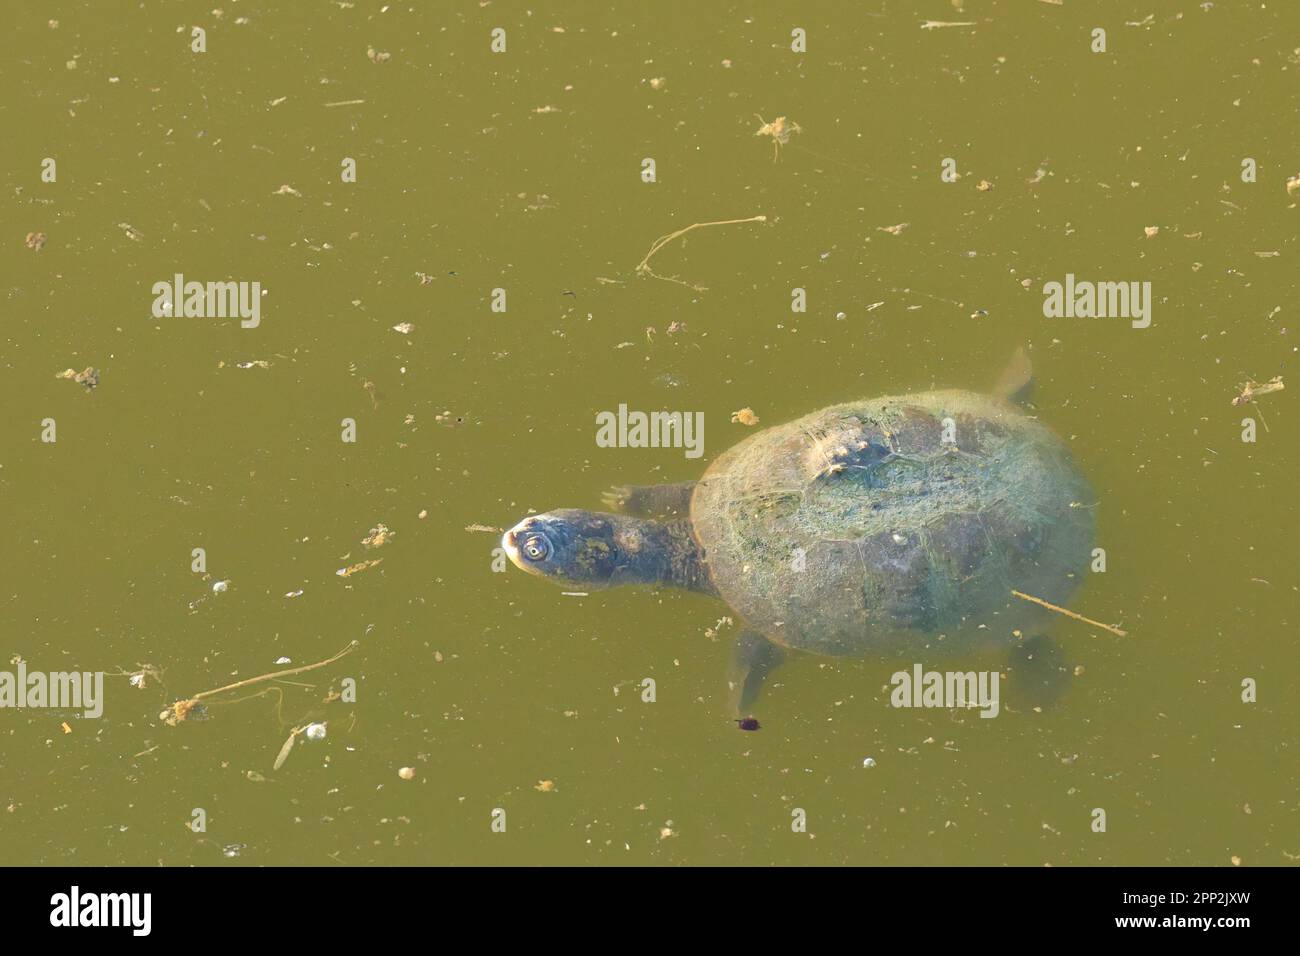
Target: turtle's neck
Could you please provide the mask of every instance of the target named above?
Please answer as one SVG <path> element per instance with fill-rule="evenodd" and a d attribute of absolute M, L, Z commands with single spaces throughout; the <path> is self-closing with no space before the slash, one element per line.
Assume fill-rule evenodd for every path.
<path fill-rule="evenodd" d="M 688 519 L 659 521 L 622 515 L 605 516 L 616 526 L 616 538 L 620 543 L 621 566 L 610 584 L 647 584 L 679 588 L 713 595 L 717 595 Z"/>
<path fill-rule="evenodd" d="M 694 535 L 691 523 L 687 518 L 661 523 L 666 539 L 665 552 L 668 556 L 665 584 L 684 589 L 717 596 L 718 592 L 712 583 L 704 557 Z"/>

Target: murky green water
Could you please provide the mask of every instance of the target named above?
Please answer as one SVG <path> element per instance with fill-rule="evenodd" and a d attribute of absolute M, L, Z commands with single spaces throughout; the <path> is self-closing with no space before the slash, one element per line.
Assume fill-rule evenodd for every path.
<path fill-rule="evenodd" d="M 165 4 L 25 4 L 3 33 L 0 495 L 4 532 L 0 667 L 108 672 L 101 719 L 66 710 L 0 710 L 0 846 L 7 864 L 1203 864 L 1288 865 L 1298 856 L 1295 441 L 1289 390 L 1233 408 L 1241 384 L 1289 374 L 1296 295 L 1297 78 L 1300 13 L 1290 4 L 944 2 L 817 5 L 382 4 Z M 494 573 L 495 534 L 533 510 L 596 506 L 609 485 L 690 480 L 749 430 L 729 418 L 745 406 L 773 425 L 834 402 L 930 386 L 984 388 L 1017 344 L 1029 345 L 1038 374 L 1034 413 L 1067 440 L 1094 487 L 1106 573 L 1091 574 L 1070 607 L 1128 630 L 1125 638 L 1058 617 L 1050 631 L 1082 672 L 1060 704 L 1041 713 L 891 709 L 889 675 L 914 661 L 795 659 L 774 675 L 756 710 L 764 729 L 741 734 L 719 706 L 734 626 L 706 636 L 728 609 L 705 596 L 624 589 L 574 598 L 516 570 Z M 619 406 L 704 412 L 706 451 L 596 448 L 593 415 Z M 1152 282 L 1153 320 L 1044 318 L 1042 285 L 1070 273 L 1082 280 Z M 261 282 L 261 322 L 151 316 L 152 284 L 186 278 Z M 207 719 L 163 726 L 162 707 L 210 688 L 329 657 L 356 638 L 360 648 L 337 665 L 212 700 Z M 698 230 L 655 255 L 654 269 L 707 290 L 634 275 L 654 239 L 691 223 L 765 216 L 767 221 Z M 291 728 L 327 720 L 327 740 L 301 741 L 278 772 L 271 767 Z M 755 115 L 799 124 L 778 163 Z M 90 366 L 102 376 L 93 393 L 55 373 Z M 396 533 L 381 549 L 360 543 L 381 522 Z M 136 689 L 125 676 L 148 665 L 165 675 Z M 350 676 L 358 700 L 322 702 Z M 1089 52 L 1093 27 L 1106 28 L 1108 53 Z M 207 29 L 207 52 L 190 52 L 194 24 Z M 357 160 L 357 183 L 339 182 L 344 156 Z M 792 288 L 807 289 L 807 313 L 791 313 Z M 790 52 L 792 28 L 807 30 L 807 53 Z M 382 563 L 342 579 L 335 571 L 377 557 Z M 208 578 L 191 570 L 193 548 L 205 548 Z M 1258 162 L 1258 183 L 1241 182 L 1243 158 Z M 1258 682 L 1258 703 L 1241 702 L 1243 678 Z M 492 28 L 506 29 L 506 53 L 490 52 Z M 41 182 L 43 158 L 57 160 L 57 182 Z M 657 702 L 640 701 L 644 677 L 656 679 Z M 1240 439 L 1246 416 L 1259 421 L 1255 443 Z M 920 29 L 926 18 L 977 25 Z M 947 156 L 961 178 L 940 181 Z M 200 807 L 207 832 L 186 829 Z"/>

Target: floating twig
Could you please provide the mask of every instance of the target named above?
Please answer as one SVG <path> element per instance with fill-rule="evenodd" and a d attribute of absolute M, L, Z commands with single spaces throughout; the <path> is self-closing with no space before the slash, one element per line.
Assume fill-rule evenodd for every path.
<path fill-rule="evenodd" d="M 1122 637 L 1127 636 L 1127 632 L 1118 628 L 1098 622 L 1069 610 L 1050 603 L 1041 599 L 1013 589 L 1011 593 L 1015 596 L 1034 603 L 1082 622 L 1095 626 Z"/>
<path fill-rule="evenodd" d="M 279 678 L 291 676 L 323 667 L 333 663 L 355 650 L 361 643 L 354 639 L 341 651 L 329 658 L 315 663 L 287 669 L 249 678 L 197 694 L 187 699 L 177 701 L 170 705 L 159 715 L 161 720 L 170 726 L 175 726 L 186 719 L 189 713 L 203 700 L 219 694 Z"/>
<path fill-rule="evenodd" d="M 768 221 L 764 214 L 749 218 L 695 223 L 676 231 L 661 237 L 655 241 L 643 259 L 636 268 L 637 275 L 646 275 L 656 278 L 684 285 L 696 291 L 705 291 L 705 287 L 692 285 L 674 277 L 664 277 L 653 272 L 649 265 L 649 260 L 668 243 L 695 229 L 705 227 Z"/>

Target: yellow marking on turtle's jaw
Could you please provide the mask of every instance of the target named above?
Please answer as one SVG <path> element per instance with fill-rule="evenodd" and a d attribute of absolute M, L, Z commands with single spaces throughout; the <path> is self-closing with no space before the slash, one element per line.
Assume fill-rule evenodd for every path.
<path fill-rule="evenodd" d="M 511 562 L 522 570 L 529 571 L 528 563 L 519 552 L 517 536 L 522 534 L 530 522 L 530 519 L 525 519 L 503 534 L 501 545 Z"/>
<path fill-rule="evenodd" d="M 538 523 L 535 516 L 531 516 L 521 521 L 503 535 L 501 545 L 512 563 L 522 570 L 533 574 L 544 575 L 541 567 L 542 561 L 530 559 L 521 552 L 521 545 L 526 539 L 528 535 L 536 530 Z M 545 542 L 549 553 L 551 547 L 550 542 Z"/>

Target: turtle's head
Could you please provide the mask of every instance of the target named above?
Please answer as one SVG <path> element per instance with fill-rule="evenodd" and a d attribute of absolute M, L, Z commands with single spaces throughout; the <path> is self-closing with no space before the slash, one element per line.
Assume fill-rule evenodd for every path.
<path fill-rule="evenodd" d="M 589 588 L 602 588 L 612 584 L 645 582 L 655 562 L 650 560 L 651 541 L 646 522 L 617 515 L 573 509 L 563 509 L 527 517 L 503 535 L 502 545 L 513 563 L 524 571 L 551 579 L 560 584 Z"/>

